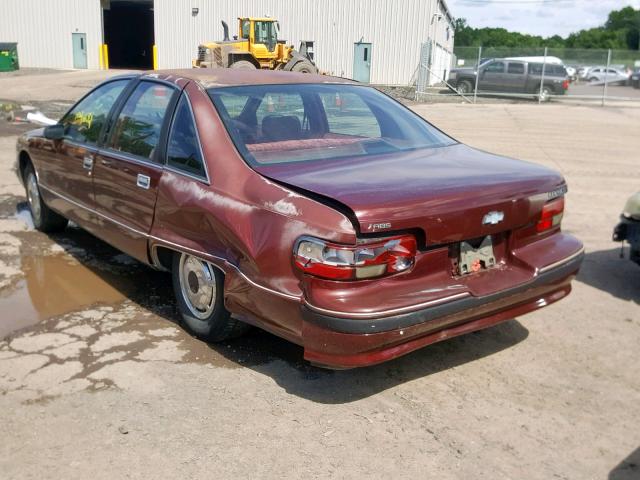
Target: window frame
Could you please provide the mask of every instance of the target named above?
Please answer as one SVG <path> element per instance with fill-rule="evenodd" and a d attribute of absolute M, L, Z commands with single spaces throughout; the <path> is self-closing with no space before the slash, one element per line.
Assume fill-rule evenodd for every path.
<path fill-rule="evenodd" d="M 92 149 L 96 151 L 104 146 L 106 142 L 105 136 L 110 129 L 115 111 L 120 109 L 120 104 L 123 98 L 128 97 L 130 93 L 132 85 L 137 84 L 137 75 L 131 75 L 129 76 L 117 76 L 102 82 L 89 91 L 73 104 L 60 118 L 57 124 L 63 124 L 63 122 L 79 104 L 96 91 L 104 86 L 114 82 L 126 80 L 128 82 L 118 97 L 105 117 L 105 121 L 98 135 L 98 141 L 94 144 L 84 141 L 80 141 L 64 137 L 62 141 L 68 144 L 80 146 L 86 148 Z"/>
<path fill-rule="evenodd" d="M 187 92 L 183 90 L 180 95 L 178 95 L 176 100 L 164 140 L 163 157 L 163 161 L 164 169 L 198 181 L 207 185 L 211 184 L 208 166 L 204 153 L 191 101 Z M 168 150 L 170 138 L 178 110 L 181 98 L 185 98 L 189 111 L 191 120 L 195 131 L 196 137 L 197 147 L 201 157 L 205 173 L 204 177 L 179 169 L 168 164 Z"/>
<path fill-rule="evenodd" d="M 129 88 L 121 98 L 117 106 L 117 110 L 113 111 L 108 123 L 109 129 L 105 133 L 105 137 L 101 149 L 105 154 L 143 164 L 161 168 L 165 165 L 166 153 L 167 135 L 170 122 L 182 89 L 175 84 L 159 79 L 144 77 L 140 76 Z M 128 152 L 114 149 L 110 146 L 113 140 L 114 134 L 114 127 L 127 102 L 141 83 L 149 83 L 161 85 L 169 88 L 173 90 L 163 120 L 160 131 L 158 143 L 152 157 L 145 157 Z"/>
<path fill-rule="evenodd" d="M 506 69 L 505 73 L 509 75 L 524 75 L 526 72 L 526 67 L 524 63 L 525 62 L 521 62 L 515 61 L 517 62 L 509 62 Z M 514 66 L 518 66 L 522 68 L 522 72 L 514 72 L 510 71 L 510 69 L 512 65 Z"/>

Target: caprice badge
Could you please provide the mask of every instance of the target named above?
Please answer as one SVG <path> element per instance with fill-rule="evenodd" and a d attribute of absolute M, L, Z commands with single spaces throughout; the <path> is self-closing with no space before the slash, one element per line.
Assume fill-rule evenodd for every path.
<path fill-rule="evenodd" d="M 500 211 L 491 211 L 484 216 L 482 222 L 483 225 L 496 225 L 501 222 L 504 218 L 504 212 Z"/>

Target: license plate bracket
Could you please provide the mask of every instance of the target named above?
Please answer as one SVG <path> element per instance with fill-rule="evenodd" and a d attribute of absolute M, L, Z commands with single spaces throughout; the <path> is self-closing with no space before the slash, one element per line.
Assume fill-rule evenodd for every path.
<path fill-rule="evenodd" d="M 460 250 L 459 269 L 460 275 L 465 275 L 478 272 L 495 266 L 496 262 L 493 248 L 493 244 L 491 236 L 485 236 L 479 244 L 475 247 L 470 243 L 464 241 L 460 243 Z"/>

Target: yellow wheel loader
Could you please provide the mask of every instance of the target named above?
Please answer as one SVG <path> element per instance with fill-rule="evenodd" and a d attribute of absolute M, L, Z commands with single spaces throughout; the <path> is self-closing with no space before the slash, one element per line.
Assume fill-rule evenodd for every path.
<path fill-rule="evenodd" d="M 302 42 L 300 51 L 296 51 L 293 47 L 282 40 L 278 40 L 279 23 L 273 18 L 255 18 L 245 17 L 238 18 L 239 34 L 233 40 L 229 40 L 229 31 L 227 23 L 222 21 L 224 36 L 223 41 L 202 44 L 198 46 L 198 58 L 192 62 L 194 68 L 225 68 L 285 70 L 306 73 L 319 73 L 313 60 L 312 46 L 312 42 Z"/>

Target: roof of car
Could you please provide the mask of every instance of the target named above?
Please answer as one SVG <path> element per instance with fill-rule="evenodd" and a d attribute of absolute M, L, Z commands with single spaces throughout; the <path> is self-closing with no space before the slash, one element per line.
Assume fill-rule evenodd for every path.
<path fill-rule="evenodd" d="M 352 84 L 356 81 L 325 75 L 309 74 L 286 71 L 252 70 L 248 69 L 201 68 L 164 70 L 146 72 L 143 76 L 153 77 L 172 82 L 176 82 L 182 79 L 188 79 L 198 82 L 205 88 L 247 85 L 280 84 L 323 83 L 333 83 Z"/>

